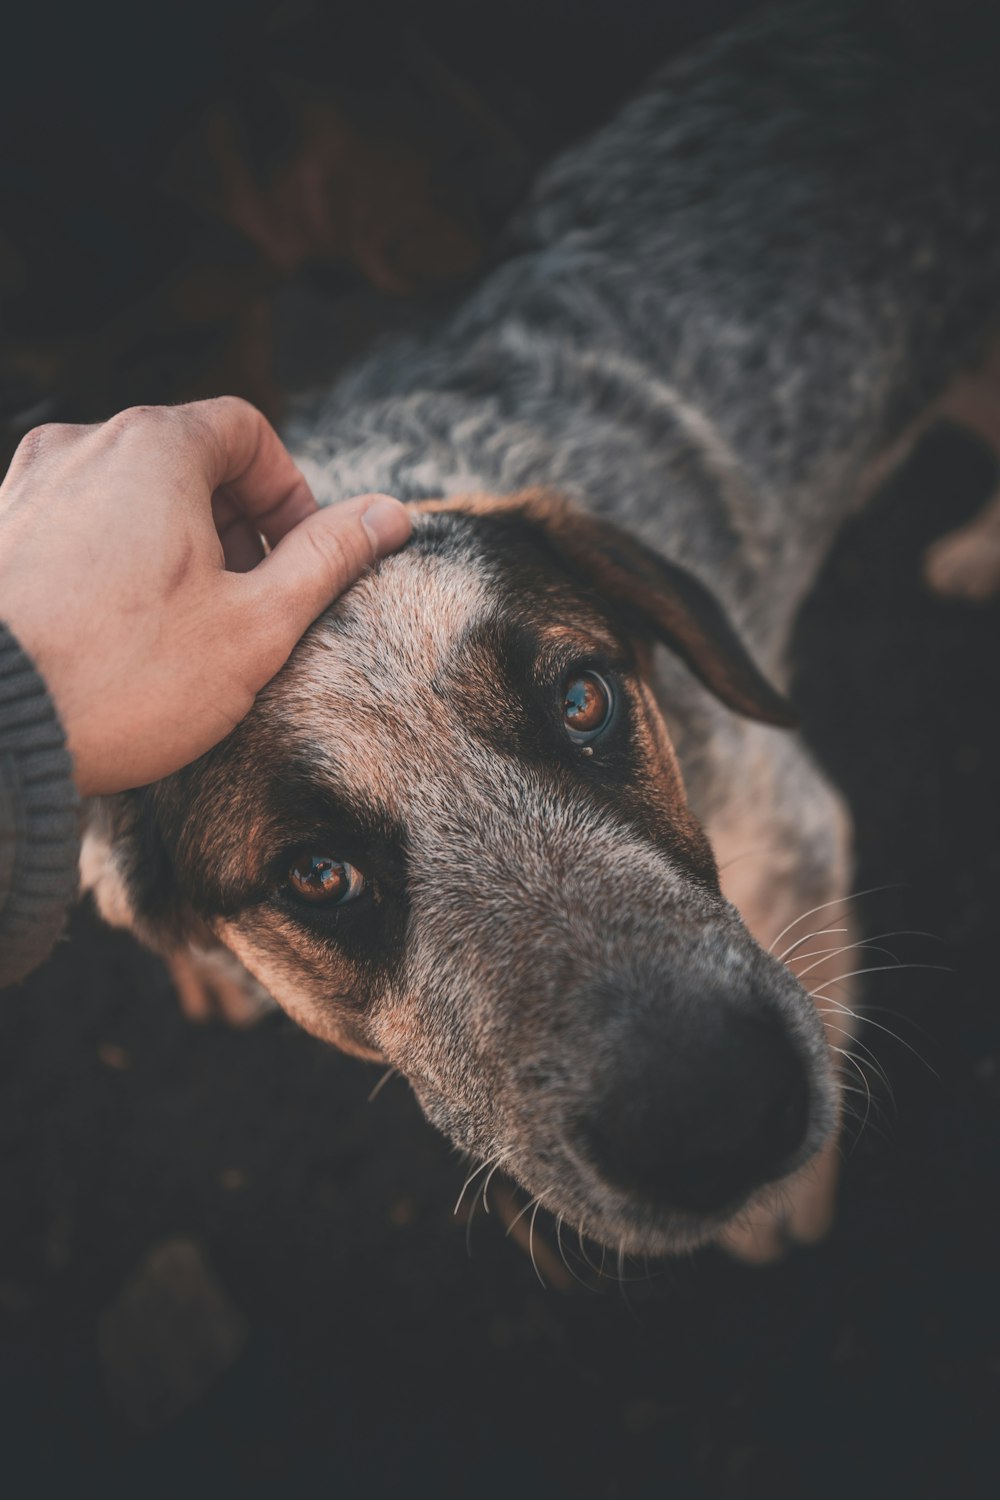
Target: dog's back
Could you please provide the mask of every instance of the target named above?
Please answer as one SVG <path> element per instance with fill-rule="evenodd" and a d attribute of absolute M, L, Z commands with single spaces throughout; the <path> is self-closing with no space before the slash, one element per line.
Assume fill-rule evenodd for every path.
<path fill-rule="evenodd" d="M 917 8 L 855 0 L 817 0 L 778 9 L 666 69 L 613 125 L 562 158 L 545 174 L 513 229 L 505 261 L 433 341 L 384 351 L 298 420 L 293 432 L 323 499 L 376 487 L 409 498 L 548 483 L 625 525 L 696 569 L 722 593 L 767 660 L 773 659 L 808 581 L 874 458 L 904 430 L 989 332 L 1000 298 L 1000 104 L 987 31 L 973 7 Z"/>

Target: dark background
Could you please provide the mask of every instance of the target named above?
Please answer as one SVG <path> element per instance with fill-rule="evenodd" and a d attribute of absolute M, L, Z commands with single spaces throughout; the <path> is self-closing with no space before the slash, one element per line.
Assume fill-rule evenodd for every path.
<path fill-rule="evenodd" d="M 570 1258 L 586 1289 L 567 1276 L 539 1220 L 544 1289 L 504 1220 L 505 1189 L 494 1182 L 491 1213 L 451 1213 L 466 1170 L 395 1078 L 368 1104 L 378 1071 L 337 1056 L 275 1016 L 248 1033 L 185 1022 L 158 962 L 81 911 L 48 965 L 0 1003 L 0 1429 L 10 1493 L 47 1493 L 100 1478 L 107 1492 L 150 1495 L 216 1486 L 219 1493 L 497 1497 L 993 1496 L 997 1482 L 1000 1010 L 995 954 L 1000 876 L 995 770 L 1000 743 L 996 610 L 936 602 L 919 581 L 923 546 L 973 512 L 998 478 L 993 457 L 956 430 L 938 429 L 840 543 L 801 622 L 796 696 L 811 744 L 848 796 L 858 825 L 857 889 L 886 886 L 858 903 L 864 930 L 916 929 L 936 935 L 890 941 L 900 961 L 950 965 L 876 974 L 864 983 L 874 1027 L 862 1031 L 875 1103 L 865 1129 L 851 1131 L 838 1224 L 827 1243 L 768 1270 L 747 1270 L 710 1251 L 664 1268 L 628 1264 L 624 1286 Z M 433 314 L 485 261 L 503 218 L 544 156 L 605 118 L 654 61 L 748 8 L 745 4 L 512 4 L 494 12 L 455 3 L 371 7 L 361 19 L 338 6 L 213 3 L 38 13 L 8 38 L 0 234 L 0 394 L 8 449 L 32 420 L 96 418 L 124 404 L 239 388 L 279 415 L 284 386 L 335 369 L 377 330 Z M 319 207 L 296 175 L 303 161 L 324 164 Z"/>

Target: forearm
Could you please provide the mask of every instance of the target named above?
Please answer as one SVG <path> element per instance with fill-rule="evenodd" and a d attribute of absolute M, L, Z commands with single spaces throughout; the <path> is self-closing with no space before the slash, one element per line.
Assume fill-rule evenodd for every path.
<path fill-rule="evenodd" d="M 20 979 L 45 958 L 64 925 L 67 908 L 76 891 L 79 847 L 79 801 L 72 779 L 72 766 L 60 720 L 45 685 L 30 660 L 4 624 L 0 623 L 0 987 Z"/>

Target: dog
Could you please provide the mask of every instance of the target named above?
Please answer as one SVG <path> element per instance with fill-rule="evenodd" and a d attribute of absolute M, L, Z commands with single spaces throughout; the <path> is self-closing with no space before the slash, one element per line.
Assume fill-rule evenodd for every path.
<path fill-rule="evenodd" d="M 713 1241 L 754 1262 L 822 1237 L 832 1221 L 845 1082 L 839 1065 L 854 1017 L 849 986 L 835 986 L 850 944 L 851 826 L 846 806 L 791 727 L 789 643 L 798 610 L 841 524 L 953 378 L 980 358 L 994 326 L 1000 288 L 1000 173 L 992 63 L 961 5 L 949 7 L 946 48 L 935 16 L 894 5 L 809 0 L 764 13 L 663 70 L 614 123 L 549 166 L 517 219 L 497 267 L 433 338 L 383 349 L 293 417 L 289 438 L 321 501 L 377 489 L 414 504 L 414 538 L 322 615 L 231 737 L 176 777 L 92 807 L 82 875 L 103 913 L 179 963 L 189 990 L 226 949 L 293 1018 L 316 1036 L 404 1073 L 428 1118 L 489 1172 L 501 1170 L 564 1223 L 623 1253 L 672 1254 Z"/>

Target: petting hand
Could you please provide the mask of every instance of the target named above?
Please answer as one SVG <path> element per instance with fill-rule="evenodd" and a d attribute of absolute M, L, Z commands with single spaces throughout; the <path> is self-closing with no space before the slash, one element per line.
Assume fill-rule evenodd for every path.
<path fill-rule="evenodd" d="M 26 435 L 0 488 L 0 613 L 49 686 L 64 725 L 80 794 L 108 793 L 147 783 L 179 769 L 225 736 L 246 715 L 258 691 L 278 671 L 309 624 L 375 560 L 405 542 L 412 526 L 406 508 L 387 496 L 362 496 L 320 512 L 306 482 L 264 416 L 242 400 L 226 397 L 177 407 L 131 409 L 98 426 L 48 425 Z"/>

